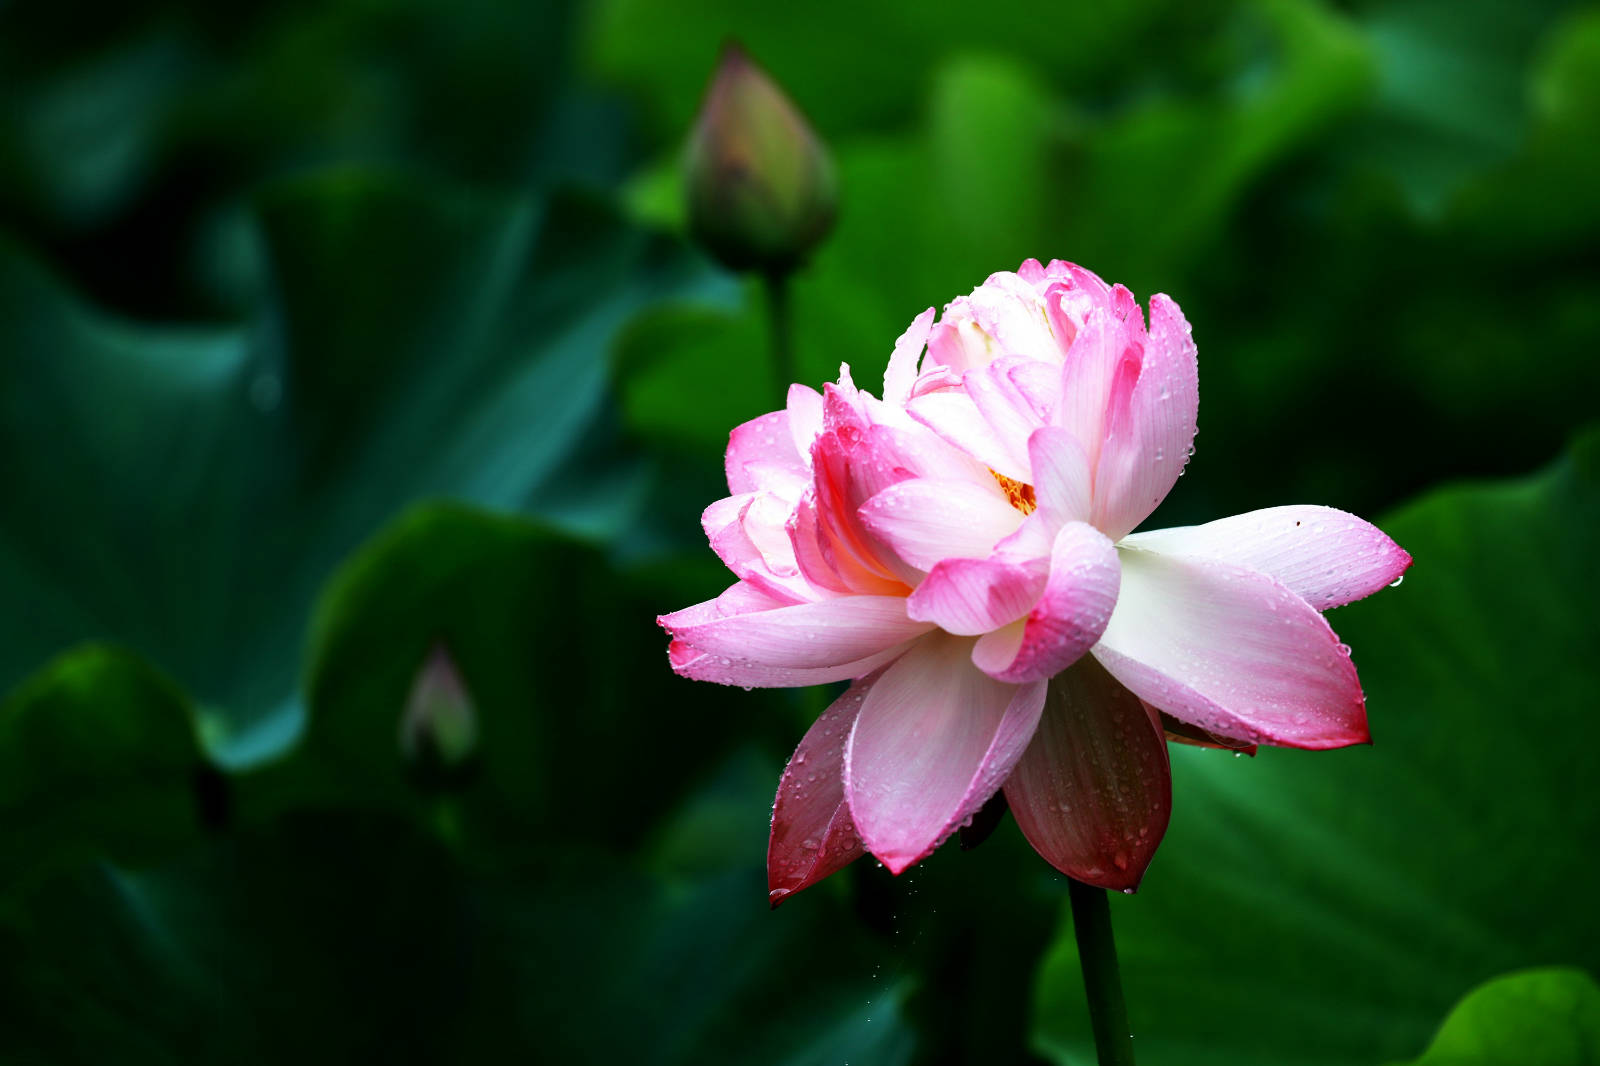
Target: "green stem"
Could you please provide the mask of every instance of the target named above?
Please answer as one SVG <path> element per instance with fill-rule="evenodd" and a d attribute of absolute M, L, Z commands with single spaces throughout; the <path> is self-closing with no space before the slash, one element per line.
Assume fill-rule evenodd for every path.
<path fill-rule="evenodd" d="M 1069 891 L 1075 931 L 1099 1066 L 1133 1066 L 1132 1036 L 1128 1023 L 1105 890 L 1069 878 Z"/>
<path fill-rule="evenodd" d="M 774 271 L 764 275 L 770 331 L 773 367 L 780 392 L 786 392 L 790 384 L 796 382 L 793 337 L 793 325 L 791 309 L 789 275 L 788 271 Z"/>

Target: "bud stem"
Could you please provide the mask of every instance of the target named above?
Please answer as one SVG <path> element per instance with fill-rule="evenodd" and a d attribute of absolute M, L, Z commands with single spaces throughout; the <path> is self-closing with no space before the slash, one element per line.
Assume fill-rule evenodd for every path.
<path fill-rule="evenodd" d="M 1133 1066 L 1132 1036 L 1128 1023 L 1105 890 L 1069 878 L 1069 891 L 1075 932 L 1099 1066 Z"/>
<path fill-rule="evenodd" d="M 796 382 L 794 356 L 792 319 L 790 297 L 790 275 L 788 271 L 772 271 L 763 274 L 771 339 L 772 361 L 779 391 L 785 394 L 790 384 Z"/>

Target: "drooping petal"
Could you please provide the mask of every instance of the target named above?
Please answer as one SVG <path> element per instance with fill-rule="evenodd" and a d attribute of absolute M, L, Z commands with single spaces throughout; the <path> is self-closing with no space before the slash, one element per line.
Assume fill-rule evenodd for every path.
<path fill-rule="evenodd" d="M 1117 551 L 1108 538 L 1084 522 L 1067 523 L 1057 536 L 1052 549 L 1049 576 L 1043 592 L 1028 613 L 1018 644 L 1008 632 L 992 633 L 981 638 L 974 647 L 973 662 L 996 680 L 1017 683 L 1047 679 L 1071 666 L 1101 638 L 1117 601 L 1120 568 Z"/>
<path fill-rule="evenodd" d="M 910 396 L 912 386 L 917 377 L 918 365 L 932 325 L 936 310 L 930 307 L 915 318 L 896 343 L 885 372 L 883 395 L 884 400 L 891 404 L 904 405 Z"/>
<path fill-rule="evenodd" d="M 767 858 L 770 903 L 775 907 L 784 899 L 835 872 L 866 852 L 851 817 L 843 786 L 844 750 L 865 696 L 880 675 L 874 674 L 858 681 L 828 707 L 806 733 L 781 776 L 773 811 Z"/>
<path fill-rule="evenodd" d="M 987 486 L 971 482 L 917 478 L 896 483 L 873 496 L 858 510 L 864 526 L 908 564 L 925 571 L 946 558 L 986 558 L 999 540 L 1017 531 L 1023 516 L 1008 504 L 992 478 Z"/>
<path fill-rule="evenodd" d="M 720 617 L 708 617 L 697 607 L 658 619 L 674 638 L 674 650 L 680 643 L 697 655 L 679 649 L 672 653 L 673 669 L 686 674 L 692 665 L 697 678 L 732 684 L 761 685 L 776 683 L 773 679 L 790 676 L 789 671 L 818 671 L 831 676 L 798 682 L 802 684 L 859 677 L 855 664 L 896 648 L 932 628 L 931 624 L 909 618 L 901 597 L 847 596 Z"/>
<path fill-rule="evenodd" d="M 1048 574 L 1045 566 L 1005 561 L 997 558 L 983 559 L 956 558 L 938 562 L 904 603 L 908 617 L 937 625 L 949 633 L 972 636 L 989 632 L 1025 616 L 1037 601 L 1045 586 Z"/>
<path fill-rule="evenodd" d="M 1319 610 L 1327 610 L 1362 598 L 1397 580 L 1411 564 L 1411 556 L 1375 526 L 1351 514 L 1332 508 L 1316 506 L 1281 506 L 1254 511 L 1192 527 L 1178 527 L 1135 534 L 1125 539 L 1126 545 L 1167 554 L 1201 556 L 1242 566 L 1271 576 Z"/>
<path fill-rule="evenodd" d="M 1018 826 L 1038 853 L 1059 870 L 1080 881 L 1108 889 L 1136 889 L 1167 828 L 1171 809 L 1171 778 L 1164 736 L 1158 719 L 1130 692 L 1118 683 L 1090 656 L 1050 681 L 1044 710 L 1031 743 L 1003 787 Z"/>
<path fill-rule="evenodd" d="M 1045 683 L 1011 686 L 992 680 L 969 664 L 970 642 L 941 634 L 924 638 L 880 677 L 864 700 L 845 752 L 845 791 L 855 824 L 869 850 L 896 874 L 927 855 L 984 804 L 1004 782 L 1032 736 L 1044 699 Z"/>
<path fill-rule="evenodd" d="M 1093 523 L 1117 541 L 1143 522 L 1172 488 L 1189 457 L 1197 427 L 1198 381 L 1196 351 L 1187 322 L 1175 303 L 1160 293 L 1150 300 L 1151 328 L 1143 342 L 1140 362 L 1133 377 L 1123 372 L 1129 364 L 1122 363 L 1113 379 L 1105 426 L 1106 435 L 1097 461 Z"/>
<path fill-rule="evenodd" d="M 1369 741 L 1364 701 L 1353 663 L 1324 618 L 1295 593 L 1263 573 L 1215 560 L 1121 549 L 1122 583 L 1116 607 L 1094 654 L 1121 683 L 1160 710 L 1209 731 L 1254 742 L 1305 748 L 1331 748 Z"/>

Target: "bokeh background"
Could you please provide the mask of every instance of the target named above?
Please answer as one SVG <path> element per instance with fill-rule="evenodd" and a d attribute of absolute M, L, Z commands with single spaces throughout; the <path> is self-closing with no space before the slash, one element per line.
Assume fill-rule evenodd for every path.
<path fill-rule="evenodd" d="M 1030 256 L 1071 258 L 1136 291 L 1173 294 L 1195 327 L 1203 384 L 1198 454 L 1153 524 L 1191 523 L 1281 502 L 1327 503 L 1379 520 L 1418 560 L 1402 586 L 1333 614 L 1368 690 L 1375 745 L 1333 753 L 1176 751 L 1173 826 L 1138 896 L 1112 899 L 1139 1060 L 1153 1064 L 1544 1063 L 1600 1054 L 1596 759 L 1600 325 L 1600 8 L 1541 0 L 1418 0 L 996 4 L 638 0 L 13 3 L 0 5 L 0 785 L 0 1058 L 7 1062 L 501 1062 L 871 1064 L 1093 1060 L 1062 880 L 1005 823 L 978 849 L 947 848 L 899 880 L 866 861 L 769 912 L 762 865 L 776 775 L 821 697 L 698 686 L 670 674 L 654 615 L 713 596 L 728 581 L 698 531 L 731 425 L 780 405 L 757 282 L 725 272 L 683 240 L 681 148 L 723 39 L 737 36 L 807 112 L 840 166 L 840 223 L 794 283 L 800 376 L 817 385 L 846 361 L 870 384 L 909 319 Z M 466 762 L 444 768 L 401 742 L 408 692 L 433 647 L 448 650 L 471 697 L 476 734 Z M 1471 998 L 1423 1060 L 1442 1019 L 1477 985 L 1534 967 Z"/>

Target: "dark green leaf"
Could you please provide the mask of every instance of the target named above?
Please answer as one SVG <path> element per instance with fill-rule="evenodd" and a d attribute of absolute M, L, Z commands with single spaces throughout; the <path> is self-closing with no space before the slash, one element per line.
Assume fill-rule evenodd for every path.
<path fill-rule="evenodd" d="M 113 649 L 87 646 L 62 654 L 26 681 L 0 707 L 0 885 L 3 892 L 98 856 L 131 862 L 158 857 L 192 840 L 206 823 L 226 819 L 226 785 L 203 760 L 194 733 L 193 717 L 186 698 L 167 680 L 134 657 Z"/>

